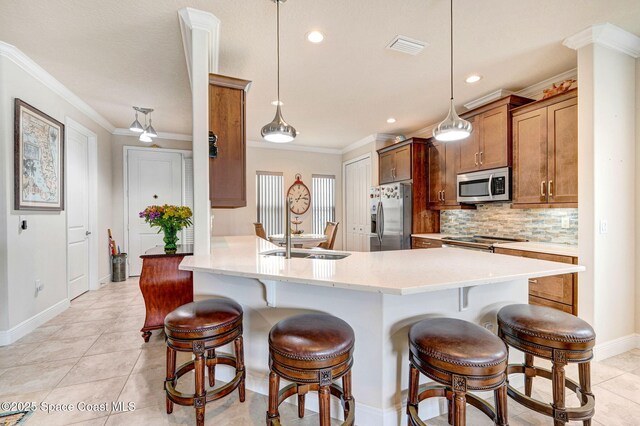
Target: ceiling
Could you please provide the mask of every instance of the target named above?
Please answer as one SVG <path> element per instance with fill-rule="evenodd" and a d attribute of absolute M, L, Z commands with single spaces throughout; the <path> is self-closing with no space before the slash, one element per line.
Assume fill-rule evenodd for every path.
<path fill-rule="evenodd" d="M 254 81 L 247 102 L 247 139 L 261 141 L 260 128 L 272 119 L 276 108 L 270 104 L 276 97 L 275 4 L 268 0 L 184 0 L 164 1 L 142 0 L 1 0 L 0 5 L 0 40 L 17 46 L 118 128 L 127 128 L 133 119 L 132 105 L 156 108 L 153 118 L 156 131 L 191 134 L 191 98 L 177 11 L 187 6 L 213 13 L 221 20 L 220 73 Z M 440 0 L 290 0 L 281 6 L 281 94 L 284 118 L 301 132 L 293 144 L 329 148 L 342 148 L 372 133 L 407 133 L 443 119 L 447 111 L 449 95 L 449 1 Z M 518 90 L 576 66 L 576 52 L 562 46 L 562 40 L 593 24 L 607 21 L 635 34 L 640 34 L 640 2 L 636 0 L 482 0 L 459 0 L 455 2 L 455 97 L 457 106 L 500 88 Z M 416 57 L 384 49 L 397 33 L 428 42 L 429 46 Z M 315 28 L 325 33 L 326 40 L 317 46 L 306 41 L 305 34 Z M 485 78 L 470 86 L 463 79 L 470 73 L 479 73 Z M 397 118 L 396 124 L 386 124 L 389 117 Z"/>

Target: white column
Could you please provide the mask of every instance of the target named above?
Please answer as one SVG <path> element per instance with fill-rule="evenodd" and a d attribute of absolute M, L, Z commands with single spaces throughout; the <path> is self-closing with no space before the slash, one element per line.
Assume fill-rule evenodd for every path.
<path fill-rule="evenodd" d="M 193 126 L 192 130 L 193 146 L 194 200 L 194 253 L 198 255 L 210 254 L 211 226 L 210 218 L 211 210 L 209 198 L 209 171 L 208 138 L 209 124 L 208 81 L 209 73 L 217 73 L 218 63 L 218 46 L 220 21 L 213 14 L 189 8 L 184 8 L 178 11 L 179 16 L 188 70 L 191 84 L 192 98 Z"/>
<path fill-rule="evenodd" d="M 635 60 L 640 54 L 640 38 L 610 24 L 597 24 L 565 40 L 564 45 L 578 51 L 578 102 L 579 222 L 579 263 L 587 267 L 587 271 L 579 275 L 579 314 L 593 325 L 597 335 L 596 358 L 605 358 L 635 347 L 635 211 L 636 188 L 635 181 L 635 116 L 636 112 L 635 93 Z"/>

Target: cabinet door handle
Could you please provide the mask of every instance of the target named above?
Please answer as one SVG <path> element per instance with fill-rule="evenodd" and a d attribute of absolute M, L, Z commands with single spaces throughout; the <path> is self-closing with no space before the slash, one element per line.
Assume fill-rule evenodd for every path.
<path fill-rule="evenodd" d="M 547 182 L 543 181 L 541 183 L 540 191 L 540 195 L 544 197 L 546 195 L 545 192 L 545 183 Z"/>
<path fill-rule="evenodd" d="M 442 200 L 444 203 L 445 199 L 445 190 L 442 190 Z"/>
<path fill-rule="evenodd" d="M 477 151 L 475 154 L 475 164 L 477 167 L 479 163 L 478 162 L 478 155 L 479 155 Z"/>
<path fill-rule="evenodd" d="M 553 195 L 552 190 L 552 185 L 553 181 L 551 179 L 548 183 L 548 191 L 547 191 L 550 197 L 554 196 Z"/>
<path fill-rule="evenodd" d="M 480 151 L 479 156 L 480 162 L 479 160 L 481 166 L 483 163 L 483 151 Z"/>

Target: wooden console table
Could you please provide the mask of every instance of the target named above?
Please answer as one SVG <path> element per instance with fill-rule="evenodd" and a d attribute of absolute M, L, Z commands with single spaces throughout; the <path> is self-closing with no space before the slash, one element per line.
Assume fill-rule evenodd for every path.
<path fill-rule="evenodd" d="M 192 272 L 179 270 L 178 267 L 185 256 L 193 255 L 193 245 L 179 245 L 176 254 L 165 254 L 163 245 L 148 250 L 141 256 L 143 263 L 139 284 L 145 302 L 146 314 L 145 323 L 141 330 L 143 341 L 148 342 L 151 335 L 151 330 L 163 329 L 165 316 L 178 307 L 187 303 L 193 302 L 193 283 Z"/>

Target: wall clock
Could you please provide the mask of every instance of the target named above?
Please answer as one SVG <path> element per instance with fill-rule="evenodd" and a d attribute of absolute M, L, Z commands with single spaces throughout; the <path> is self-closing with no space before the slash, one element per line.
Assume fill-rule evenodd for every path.
<path fill-rule="evenodd" d="M 296 173 L 296 181 L 292 184 L 287 193 L 287 198 L 290 202 L 290 209 L 292 213 L 299 215 L 306 213 L 310 206 L 311 197 L 310 196 L 310 192 L 308 188 L 301 180 L 301 175 Z"/>

